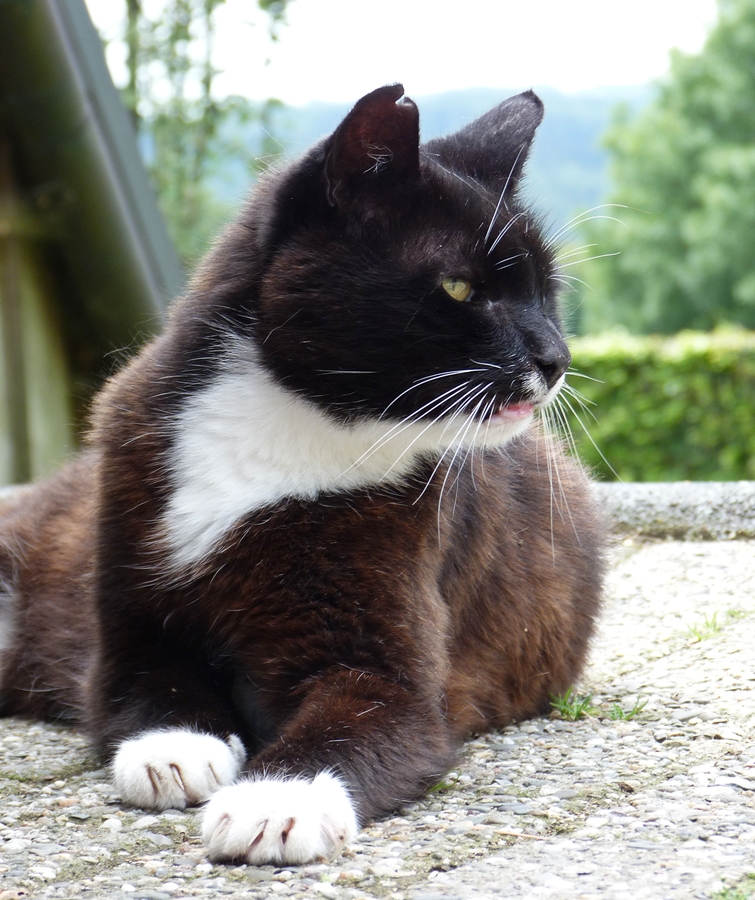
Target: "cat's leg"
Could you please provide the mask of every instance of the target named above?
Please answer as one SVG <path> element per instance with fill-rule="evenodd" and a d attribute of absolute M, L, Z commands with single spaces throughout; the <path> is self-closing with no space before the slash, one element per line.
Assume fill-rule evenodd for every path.
<path fill-rule="evenodd" d="M 142 673 L 128 678 L 117 672 L 112 657 L 108 665 L 99 667 L 100 683 L 93 692 L 89 720 L 102 755 L 109 760 L 114 783 L 125 804 L 146 809 L 182 808 L 203 802 L 222 786 L 233 783 L 241 771 L 246 759 L 246 750 L 239 734 L 239 722 L 233 711 L 228 686 L 214 683 L 202 663 L 188 659 L 158 666 L 154 661 L 141 660 Z"/>
<path fill-rule="evenodd" d="M 252 864 L 294 864 L 333 857 L 368 819 L 385 813 L 417 797 L 441 776 L 452 763 L 454 750 L 439 698 L 431 696 L 427 690 L 400 685 L 367 673 L 350 670 L 320 679 L 276 740 L 252 759 L 246 775 L 238 782 L 215 793 L 204 813 L 203 836 L 212 860 L 242 860 Z"/>

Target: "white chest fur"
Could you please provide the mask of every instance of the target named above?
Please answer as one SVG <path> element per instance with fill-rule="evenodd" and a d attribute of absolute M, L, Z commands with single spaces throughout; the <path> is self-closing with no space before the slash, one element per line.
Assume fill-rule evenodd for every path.
<path fill-rule="evenodd" d="M 400 482 L 415 465 L 419 455 L 441 452 L 470 440 L 480 429 L 464 427 L 464 417 L 427 421 L 366 420 L 350 425 L 341 425 L 311 403 L 279 386 L 251 359 L 246 364 L 220 374 L 210 385 L 191 396 L 178 417 L 170 468 L 174 490 L 163 520 L 176 568 L 199 562 L 231 527 L 245 515 L 288 498 L 313 499 L 323 492 L 348 491 L 375 485 Z M 502 444 L 527 426 L 524 422 L 487 436 L 487 443 Z"/>

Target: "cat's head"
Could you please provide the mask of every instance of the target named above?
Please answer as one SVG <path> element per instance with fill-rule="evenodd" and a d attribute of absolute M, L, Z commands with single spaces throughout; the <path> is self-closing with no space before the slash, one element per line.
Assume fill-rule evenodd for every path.
<path fill-rule="evenodd" d="M 411 420 L 423 426 L 437 419 L 447 440 L 501 443 L 527 426 L 533 410 L 556 394 L 570 359 L 559 324 L 553 254 L 534 217 L 522 204 L 517 193 L 523 167 L 544 108 L 532 91 L 512 97 L 453 135 L 420 145 L 418 109 L 398 84 L 378 89 L 361 99 L 334 132 L 299 161 L 266 181 L 248 211 L 246 229 L 257 247 L 255 284 L 238 293 L 236 302 L 247 307 L 260 360 L 276 381 L 342 422 Z"/>

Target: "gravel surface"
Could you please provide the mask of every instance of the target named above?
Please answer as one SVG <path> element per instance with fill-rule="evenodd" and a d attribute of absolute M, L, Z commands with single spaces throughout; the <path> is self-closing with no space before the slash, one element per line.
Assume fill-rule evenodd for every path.
<path fill-rule="evenodd" d="M 434 900 L 474 897 L 539 898 L 711 898 L 742 900 L 755 892 L 755 543 L 746 540 L 691 542 L 620 538 L 614 547 L 605 613 L 578 699 L 592 692 L 585 718 L 541 718 L 469 741 L 454 772 L 427 799 L 367 828 L 333 864 L 283 869 L 210 865 L 198 837 L 198 811 L 154 813 L 122 808 L 104 770 L 98 768 L 81 734 L 58 727 L 12 719 L 0 720 L 0 898 L 117 898 L 163 900 L 174 897 L 305 897 Z"/>

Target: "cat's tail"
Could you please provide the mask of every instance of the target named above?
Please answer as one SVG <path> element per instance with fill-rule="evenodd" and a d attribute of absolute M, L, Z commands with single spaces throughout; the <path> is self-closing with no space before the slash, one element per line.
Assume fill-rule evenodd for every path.
<path fill-rule="evenodd" d="M 0 490 L 0 715 L 19 714 L 39 718 L 81 720 L 96 633 L 92 594 L 94 546 L 94 498 L 91 454 L 66 466 L 58 475 L 34 485 Z"/>

